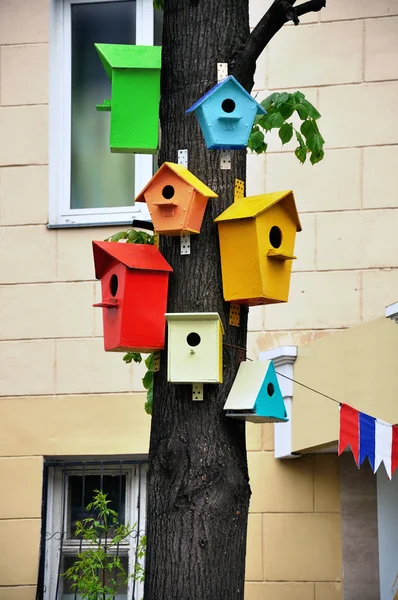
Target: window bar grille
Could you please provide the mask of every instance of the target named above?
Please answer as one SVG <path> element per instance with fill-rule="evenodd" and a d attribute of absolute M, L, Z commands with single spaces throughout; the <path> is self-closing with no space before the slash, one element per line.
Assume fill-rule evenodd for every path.
<path fill-rule="evenodd" d="M 64 463 L 63 476 L 63 487 L 62 510 L 62 517 L 61 532 L 60 541 L 59 556 L 57 578 L 57 582 L 56 589 L 55 600 L 58 600 L 59 589 L 60 585 L 60 579 L 62 559 L 62 554 L 63 544 L 65 532 L 65 524 L 66 502 L 66 494 L 67 476 L 67 472 L 66 463 Z"/>
<path fill-rule="evenodd" d="M 119 465 L 119 484 L 118 513 L 118 525 L 121 521 L 123 479 L 124 473 L 122 468 L 126 465 L 135 465 L 135 470 L 134 477 L 137 473 L 137 464 L 139 476 L 138 481 L 137 515 L 138 513 L 136 542 L 135 555 L 135 560 L 137 563 L 138 549 L 138 544 L 140 532 L 141 506 L 141 499 L 142 487 L 141 483 L 142 469 L 142 464 L 147 464 L 147 460 L 137 459 L 126 459 L 128 460 L 78 461 L 46 461 L 45 468 L 46 490 L 48 483 L 48 475 L 50 467 L 58 468 L 62 471 L 61 486 L 61 492 L 62 496 L 60 504 L 61 519 L 62 521 L 60 535 L 59 555 L 57 563 L 56 582 L 56 586 L 54 600 L 59 600 L 62 595 L 62 591 L 63 587 L 61 578 L 61 574 L 63 567 L 63 552 L 65 544 L 67 520 L 66 518 L 68 507 L 68 476 L 75 471 L 69 469 L 80 466 L 82 477 L 82 489 L 81 504 L 83 515 L 85 511 L 85 498 L 87 491 L 87 468 L 91 466 L 100 467 L 100 487 L 103 492 L 104 473 L 104 466 L 114 466 Z M 39 574 L 39 579 L 37 589 L 37 600 L 43 600 L 45 575 L 43 566 L 43 575 Z M 47 508 L 47 491 L 43 498 L 43 522 L 46 522 Z M 42 545 L 41 550 L 44 566 L 45 547 L 48 542 L 44 541 Z M 135 600 L 136 593 L 136 581 L 133 582 L 132 600 Z M 79 544 L 79 553 L 81 553 L 83 541 L 80 537 Z M 116 549 L 116 556 L 120 556 L 120 548 L 118 543 Z M 49 533 L 44 531 L 44 539 L 47 540 Z M 78 596 L 77 591 L 74 595 L 74 600 L 77 600 Z M 49 539 L 53 538 L 56 534 L 52 533 Z"/>
<path fill-rule="evenodd" d="M 121 505 L 122 483 L 122 461 L 120 461 L 119 466 L 119 485 L 118 506 L 118 511 L 117 524 L 120 525 L 121 523 L 120 517 L 121 511 Z M 120 544 L 118 541 L 116 548 L 116 561 L 119 557 L 119 548 Z M 114 578 L 116 581 L 116 565 L 114 568 Z"/>
<path fill-rule="evenodd" d="M 85 462 L 83 462 L 82 469 L 82 496 L 81 503 L 82 515 L 84 515 L 85 507 Z M 79 555 L 82 551 L 82 549 L 83 535 L 81 535 L 79 545 Z M 77 590 L 74 595 L 74 600 L 77 600 Z"/>
<path fill-rule="evenodd" d="M 104 465 L 103 461 L 101 461 L 100 480 L 100 488 L 101 494 L 103 491 L 103 479 Z M 104 589 L 105 587 L 105 571 L 106 570 L 102 569 L 102 583 Z M 105 554 L 107 553 L 106 547 L 107 545 L 107 533 L 105 530 L 104 546 Z M 101 529 L 100 532 L 99 542 L 101 545 Z"/>
<path fill-rule="evenodd" d="M 138 487 L 137 510 L 137 525 L 136 542 L 135 553 L 134 572 L 137 564 L 138 556 L 138 547 L 140 536 L 140 518 L 141 496 L 141 463 L 138 466 Z M 134 576 L 133 581 L 132 600 L 135 600 L 136 583 L 136 579 Z"/>

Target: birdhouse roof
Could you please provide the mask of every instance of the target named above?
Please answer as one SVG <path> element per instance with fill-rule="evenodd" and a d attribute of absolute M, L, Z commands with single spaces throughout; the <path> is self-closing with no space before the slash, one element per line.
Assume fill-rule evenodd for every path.
<path fill-rule="evenodd" d="M 195 110 L 204 102 L 217 91 L 224 87 L 229 81 L 234 85 L 243 93 L 255 104 L 257 105 L 257 113 L 262 114 L 266 114 L 266 110 L 258 103 L 256 101 L 243 87 L 235 78 L 234 76 L 230 75 L 218 83 L 205 94 L 198 100 L 188 109 L 187 108 L 186 113 L 189 113 Z"/>
<path fill-rule="evenodd" d="M 95 267 L 95 274 L 97 279 L 101 279 L 115 260 L 123 264 L 130 269 L 147 270 L 171 272 L 173 270 L 156 246 L 148 244 L 139 244 L 112 242 L 93 241 L 93 248 Z"/>
<path fill-rule="evenodd" d="M 216 312 L 204 312 L 202 313 L 166 313 L 165 316 L 167 321 L 200 321 L 204 321 L 215 320 L 219 321 L 221 327 L 224 334 L 224 329 L 219 314 Z"/>
<path fill-rule="evenodd" d="M 152 183 L 159 175 L 163 171 L 169 169 L 177 175 L 189 185 L 193 187 L 202 195 L 207 198 L 216 198 L 219 196 L 208 187 L 187 169 L 183 166 L 172 162 L 165 162 L 159 169 L 148 183 L 136 198 L 135 201 L 140 202 L 145 202 L 144 193 Z"/>
<path fill-rule="evenodd" d="M 290 189 L 286 191 L 276 192 L 266 194 L 246 197 L 236 201 L 230 206 L 220 215 L 214 220 L 217 222 L 250 218 L 254 218 L 278 203 L 282 201 L 285 208 L 288 213 L 297 226 L 297 231 L 301 231 L 302 229 L 296 207 L 293 193 Z"/>
<path fill-rule="evenodd" d="M 161 68 L 161 46 L 142 46 L 115 44 L 95 44 L 95 47 L 107 74 L 110 79 L 112 75 L 112 69 L 117 68 L 126 69 L 130 68 L 157 69 Z"/>
<path fill-rule="evenodd" d="M 224 407 L 225 410 L 253 410 L 260 390 L 262 386 L 270 365 L 272 361 L 244 361 L 240 363 L 238 371 Z"/>

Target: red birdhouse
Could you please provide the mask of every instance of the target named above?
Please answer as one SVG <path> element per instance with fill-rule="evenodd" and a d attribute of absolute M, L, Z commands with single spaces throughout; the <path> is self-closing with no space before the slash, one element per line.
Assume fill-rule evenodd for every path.
<path fill-rule="evenodd" d="M 207 204 L 209 198 L 216 198 L 217 194 L 209 188 L 187 169 L 181 165 L 169 162 L 165 162 L 159 169 L 137 197 L 136 202 L 146 202 L 156 231 L 162 234 L 172 236 L 200 233 L 202 223 Z"/>
<path fill-rule="evenodd" d="M 167 306 L 168 282 L 169 274 L 172 269 L 160 252 L 158 248 L 152 245 L 93 241 L 93 248 L 96 278 L 102 281 L 102 302 L 93 305 L 103 308 L 104 343 L 105 351 L 138 352 L 148 353 L 163 349 L 165 344 L 165 314 Z"/>

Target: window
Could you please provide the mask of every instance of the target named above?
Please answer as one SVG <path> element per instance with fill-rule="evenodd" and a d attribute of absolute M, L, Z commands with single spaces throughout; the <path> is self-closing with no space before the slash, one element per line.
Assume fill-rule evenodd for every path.
<path fill-rule="evenodd" d="M 49 196 L 49 226 L 69 226 L 131 223 L 133 217 L 148 219 L 149 215 L 145 202 L 133 207 L 134 196 L 147 184 L 153 173 L 153 155 L 111 154 L 109 146 L 110 112 L 96 112 L 96 105 L 111 97 L 111 84 L 94 47 L 94 43 L 111 43 L 149 45 L 161 43 L 161 13 L 153 10 L 153 0 L 51 0 L 50 75 L 50 120 L 49 161 L 50 165 Z"/>
<path fill-rule="evenodd" d="M 47 487 L 46 509 L 44 517 L 45 529 L 42 534 L 42 558 L 41 563 L 42 581 L 39 580 L 39 598 L 43 600 L 80 600 L 80 596 L 75 593 L 61 575 L 73 564 L 78 553 L 88 547 L 85 542 L 75 536 L 76 522 L 88 517 L 86 506 L 93 500 L 94 490 L 103 490 L 111 501 L 110 508 L 117 511 L 120 523 L 134 525 L 139 535 L 132 534 L 129 539 L 118 546 L 116 551 L 127 572 L 132 573 L 135 565 L 138 538 L 144 534 L 146 519 L 146 481 L 147 465 L 144 461 L 117 461 L 58 463 L 48 463 L 45 470 Z M 114 600 L 141 600 L 143 596 L 143 584 L 129 579 L 128 585 L 120 589 Z"/>

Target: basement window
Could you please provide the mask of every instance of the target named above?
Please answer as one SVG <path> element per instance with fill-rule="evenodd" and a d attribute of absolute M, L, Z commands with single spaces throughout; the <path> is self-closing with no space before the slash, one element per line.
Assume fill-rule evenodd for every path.
<path fill-rule="evenodd" d="M 131 460 L 111 461 L 92 460 L 83 462 L 49 462 L 45 464 L 45 485 L 47 489 L 44 505 L 43 521 L 45 525 L 42 535 L 41 553 L 38 588 L 38 598 L 45 600 L 80 600 L 81 597 L 61 575 L 73 565 L 79 553 L 89 548 L 89 544 L 75 535 L 77 522 L 89 517 L 94 517 L 96 512 L 88 512 L 86 507 L 93 499 L 96 490 L 104 491 L 111 502 L 109 506 L 118 513 L 119 523 L 135 526 L 135 531 L 130 537 L 113 548 L 112 553 L 118 556 L 126 572 L 132 574 L 136 563 L 137 544 L 140 537 L 145 534 L 146 522 L 146 483 L 147 465 L 146 461 Z M 128 583 L 119 587 L 115 600 L 140 600 L 143 596 L 143 583 L 129 579 Z M 105 578 L 115 575 L 115 573 L 105 574 Z"/>

